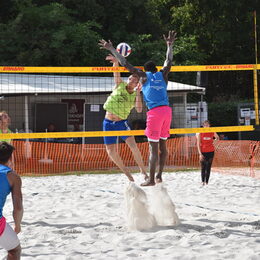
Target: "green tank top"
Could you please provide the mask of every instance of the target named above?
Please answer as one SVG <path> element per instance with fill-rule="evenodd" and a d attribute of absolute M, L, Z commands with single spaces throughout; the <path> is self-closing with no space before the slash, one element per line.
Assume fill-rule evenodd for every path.
<path fill-rule="evenodd" d="M 127 84 L 126 82 L 121 82 L 113 91 L 107 99 L 103 107 L 105 110 L 116 115 L 120 118 L 124 120 L 127 119 L 127 118 L 135 104 L 136 92 L 131 93 L 133 94 L 128 93 L 126 88 Z"/>
<path fill-rule="evenodd" d="M 0 141 L 3 142 L 11 143 L 11 139 L 1 139 L 0 137 Z M 9 129 L 8 128 L 8 133 L 12 134 L 11 133 L 13 132 Z M 0 128 L 0 134 L 2 134 L 2 130 Z"/>

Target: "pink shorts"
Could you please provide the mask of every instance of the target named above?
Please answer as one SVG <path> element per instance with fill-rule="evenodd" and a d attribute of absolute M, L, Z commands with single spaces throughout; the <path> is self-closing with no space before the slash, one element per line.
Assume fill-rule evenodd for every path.
<path fill-rule="evenodd" d="M 2 216 L 0 219 L 0 237 L 4 231 L 6 225 L 6 221 L 5 217 Z"/>
<path fill-rule="evenodd" d="M 147 112 L 147 117 L 145 133 L 148 139 L 148 141 L 159 142 L 160 138 L 165 140 L 170 136 L 169 132 L 172 118 L 172 109 L 168 106 L 160 106 L 152 109 Z"/>
<path fill-rule="evenodd" d="M 20 243 L 19 239 L 17 235 L 10 225 L 7 223 L 5 223 L 5 226 L 3 231 L 1 235 L 0 236 L 0 248 L 4 248 L 5 250 L 9 251 L 17 247 Z"/>

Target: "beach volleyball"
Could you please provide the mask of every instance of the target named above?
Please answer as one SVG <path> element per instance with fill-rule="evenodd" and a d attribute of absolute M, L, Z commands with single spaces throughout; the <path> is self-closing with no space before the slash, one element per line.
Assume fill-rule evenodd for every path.
<path fill-rule="evenodd" d="M 129 44 L 122 42 L 124 43 L 120 43 L 118 44 L 116 49 L 122 56 L 127 57 L 131 52 L 131 48 Z"/>

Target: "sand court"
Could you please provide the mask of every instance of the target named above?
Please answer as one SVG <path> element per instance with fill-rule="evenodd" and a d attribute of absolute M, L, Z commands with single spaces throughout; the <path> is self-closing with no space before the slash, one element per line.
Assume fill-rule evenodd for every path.
<path fill-rule="evenodd" d="M 23 250 L 22 259 L 31 260 L 40 259 L 44 260 L 55 259 L 61 260 L 100 259 L 196 259 L 258 259 L 260 252 L 260 180 L 242 176 L 225 175 L 212 171 L 209 185 L 202 187 L 200 183 L 200 171 L 188 172 L 164 173 L 165 188 L 175 206 L 175 210 L 180 220 L 180 225 L 161 226 L 157 225 L 150 229 L 143 231 L 129 230 L 127 226 L 126 207 L 124 196 L 125 188 L 128 184 L 126 177 L 122 174 L 80 175 L 44 177 L 23 177 L 24 207 L 25 211 L 22 226 L 22 232 L 19 236 Z M 11 201 L 9 197 L 3 212 L 9 224 L 12 218 L 11 214 Z M 154 195 L 153 187 L 143 187 L 148 200 L 152 199 Z M 140 184 L 142 180 L 141 176 L 135 175 L 136 184 Z M 4 259 L 6 252 L 0 249 L 0 259 Z"/>

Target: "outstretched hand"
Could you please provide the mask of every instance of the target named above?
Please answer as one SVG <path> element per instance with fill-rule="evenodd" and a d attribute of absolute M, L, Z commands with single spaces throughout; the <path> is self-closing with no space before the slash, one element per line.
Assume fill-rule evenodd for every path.
<path fill-rule="evenodd" d="M 174 31 L 169 31 L 168 36 L 167 38 L 164 34 L 163 36 L 165 41 L 166 41 L 167 45 L 172 45 L 176 39 L 176 37 L 177 33 Z"/>
<path fill-rule="evenodd" d="M 114 63 L 118 63 L 118 60 L 111 54 L 110 54 L 106 57 L 106 61 L 107 60 L 114 64 Z"/>
<path fill-rule="evenodd" d="M 109 40 L 108 42 L 103 39 L 99 41 L 98 45 L 99 45 L 101 49 L 105 49 L 110 50 L 113 46 L 112 42 Z"/>
<path fill-rule="evenodd" d="M 136 92 L 139 93 L 140 93 L 142 89 L 142 85 L 139 81 L 136 87 Z"/>

